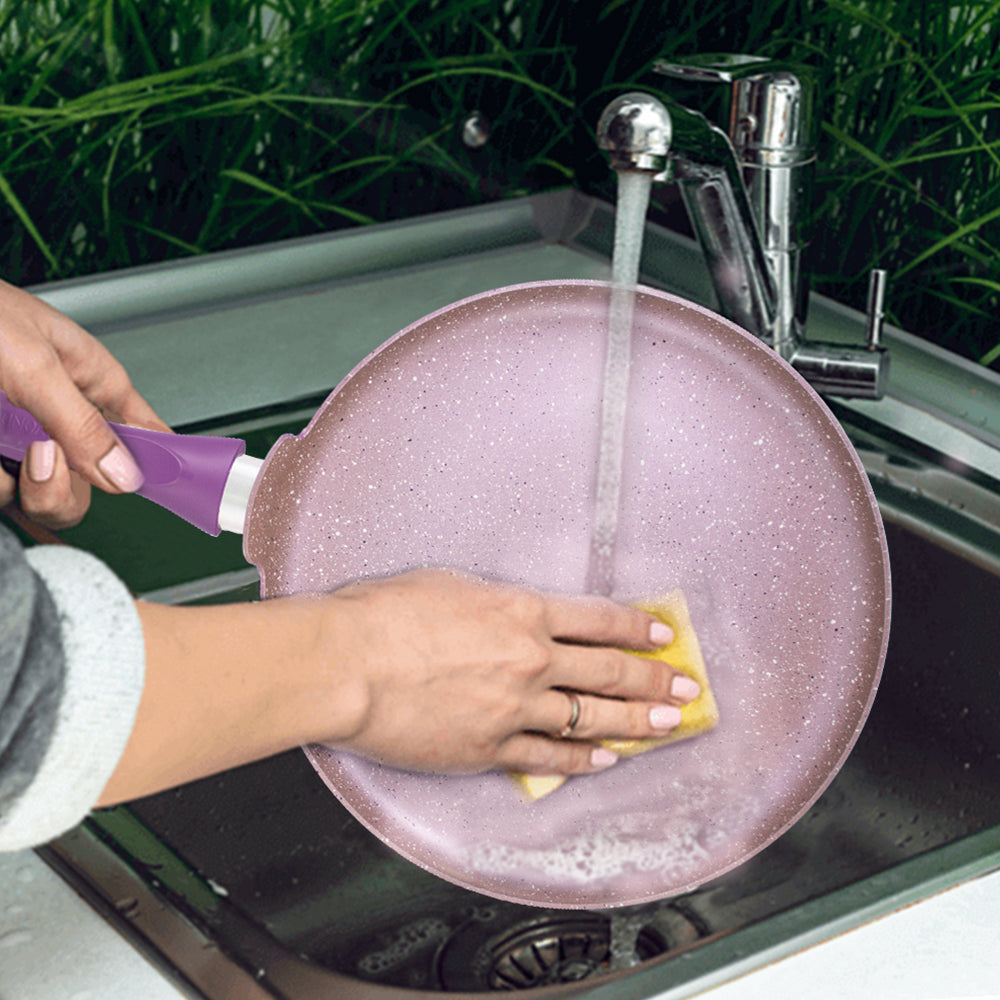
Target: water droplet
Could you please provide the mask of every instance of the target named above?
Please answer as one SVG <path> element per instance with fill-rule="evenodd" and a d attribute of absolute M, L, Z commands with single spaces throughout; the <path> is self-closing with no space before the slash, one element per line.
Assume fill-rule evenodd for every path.
<path fill-rule="evenodd" d="M 31 932 L 25 929 L 14 929 L 0 934 L 0 948 L 13 948 L 29 942 L 34 939 Z"/>

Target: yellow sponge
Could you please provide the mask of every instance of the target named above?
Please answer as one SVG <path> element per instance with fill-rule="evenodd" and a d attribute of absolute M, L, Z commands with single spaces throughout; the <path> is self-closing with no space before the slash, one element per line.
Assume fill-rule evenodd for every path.
<path fill-rule="evenodd" d="M 665 662 L 698 682 L 702 690 L 695 700 L 681 707 L 682 722 L 665 737 L 630 740 L 602 740 L 601 744 L 622 756 L 633 756 L 654 748 L 698 735 L 715 727 L 719 720 L 718 708 L 710 686 L 696 634 L 691 623 L 685 597 L 681 590 L 676 590 L 660 598 L 638 606 L 671 627 L 676 635 L 671 644 L 652 652 L 631 651 L 636 655 Z M 538 775 L 513 772 L 509 775 L 528 801 L 534 801 L 554 791 L 566 781 L 566 775 Z"/>

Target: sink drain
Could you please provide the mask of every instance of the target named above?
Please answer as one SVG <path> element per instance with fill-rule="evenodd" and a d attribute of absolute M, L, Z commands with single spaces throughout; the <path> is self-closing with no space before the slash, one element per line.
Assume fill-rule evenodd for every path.
<path fill-rule="evenodd" d="M 460 929 L 439 953 L 437 970 L 440 987 L 447 991 L 481 990 L 494 991 L 513 991 L 575 982 L 630 966 L 665 953 L 671 946 L 656 927 L 634 923 L 621 936 L 620 925 L 604 915 L 582 914 L 573 916 L 561 915 L 521 925 L 498 934 L 486 925 L 475 921 Z"/>
<path fill-rule="evenodd" d="M 545 927 L 533 927 L 515 934 L 495 945 L 488 980 L 490 990 L 514 990 L 579 981 L 611 969 L 613 957 L 612 944 L 612 926 L 609 920 L 596 918 L 589 920 L 560 921 Z M 663 953 L 666 949 L 666 942 L 648 926 L 638 929 L 631 955 L 625 956 L 627 964 L 634 964 Z"/>

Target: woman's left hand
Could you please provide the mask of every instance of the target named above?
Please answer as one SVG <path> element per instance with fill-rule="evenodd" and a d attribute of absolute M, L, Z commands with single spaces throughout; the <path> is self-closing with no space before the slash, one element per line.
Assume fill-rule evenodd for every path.
<path fill-rule="evenodd" d="M 35 443 L 30 446 L 17 476 L 0 468 L 0 506 L 17 501 L 24 513 L 31 520 L 47 528 L 59 530 L 79 524 L 89 507 L 92 487 L 79 475 L 68 468 L 64 452 L 55 441 L 51 440 Z"/>
<path fill-rule="evenodd" d="M 117 439 L 106 420 L 164 431 L 169 429 L 132 385 L 124 368 L 103 345 L 72 320 L 36 296 L 0 280 L 0 387 L 12 403 L 30 411 L 52 437 L 49 441 L 34 443 L 28 450 L 18 478 L 0 469 L 0 506 L 18 498 L 25 515 L 53 530 L 78 524 L 89 507 L 91 484 L 111 493 L 132 491 L 142 484 L 142 476 L 124 445 Z"/>

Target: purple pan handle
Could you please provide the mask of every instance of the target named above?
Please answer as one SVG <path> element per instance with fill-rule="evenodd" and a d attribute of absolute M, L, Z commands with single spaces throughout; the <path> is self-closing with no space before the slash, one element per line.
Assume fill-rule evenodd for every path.
<path fill-rule="evenodd" d="M 207 533 L 216 536 L 220 533 L 219 512 L 230 471 L 237 458 L 245 453 L 245 441 L 233 438 L 192 435 L 177 435 L 110 423 L 111 427 L 133 456 L 145 480 L 136 493 L 176 514 Z M 0 454 L 21 462 L 31 443 L 50 438 L 39 423 L 29 412 L 14 406 L 0 391 Z"/>

